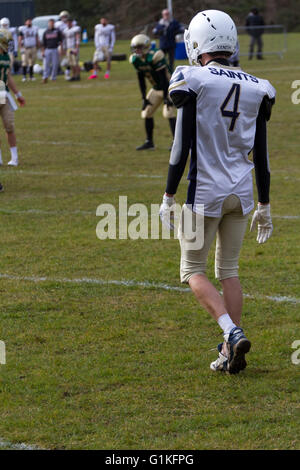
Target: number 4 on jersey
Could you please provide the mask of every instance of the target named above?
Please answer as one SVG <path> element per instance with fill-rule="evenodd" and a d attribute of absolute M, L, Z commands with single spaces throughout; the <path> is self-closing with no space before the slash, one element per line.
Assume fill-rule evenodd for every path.
<path fill-rule="evenodd" d="M 231 131 L 233 131 L 237 120 L 240 114 L 238 111 L 239 100 L 240 96 L 240 88 L 241 88 L 240 84 L 233 84 L 229 92 L 220 109 L 221 109 L 222 115 L 225 117 L 230 117 L 231 121 L 229 129 Z M 233 96 L 234 98 L 233 109 L 231 110 L 227 110 L 226 108 L 231 100 Z"/>

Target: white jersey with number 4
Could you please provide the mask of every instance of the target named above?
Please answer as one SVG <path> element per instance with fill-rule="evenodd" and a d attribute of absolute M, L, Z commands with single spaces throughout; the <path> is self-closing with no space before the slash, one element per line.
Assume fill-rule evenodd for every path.
<path fill-rule="evenodd" d="M 262 101 L 265 96 L 272 100 L 275 96 L 275 90 L 267 80 L 261 79 L 247 73 L 235 67 L 228 67 L 215 62 L 211 62 L 205 66 L 183 66 L 177 67 L 171 78 L 169 90 L 170 94 L 180 91 L 191 93 L 196 98 L 196 158 L 195 173 L 193 177 L 196 181 L 194 204 L 204 204 L 204 212 L 206 216 L 217 217 L 221 215 L 223 201 L 230 194 L 235 194 L 240 198 L 244 214 L 249 213 L 253 208 L 253 197 L 252 170 L 255 165 L 247 158 L 254 145 L 256 129 L 256 121 Z M 171 162 L 176 164 L 176 134 L 171 154 Z M 182 114 L 182 107 L 178 112 L 178 121 L 180 121 Z"/>

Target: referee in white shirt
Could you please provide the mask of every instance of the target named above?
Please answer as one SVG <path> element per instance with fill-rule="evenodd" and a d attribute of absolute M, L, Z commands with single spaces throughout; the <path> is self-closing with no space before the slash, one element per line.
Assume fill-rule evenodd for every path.
<path fill-rule="evenodd" d="M 161 220 L 167 225 L 175 201 L 174 196 L 184 171 L 190 150 L 191 155 L 187 204 L 183 207 L 179 229 L 179 236 L 181 247 L 181 281 L 189 284 L 199 302 L 212 316 L 223 330 L 224 340 L 218 347 L 219 356 L 209 367 L 214 371 L 227 371 L 233 375 L 246 368 L 245 354 L 250 350 L 251 344 L 240 326 L 243 298 L 238 273 L 238 261 L 249 214 L 253 208 L 252 171 L 255 167 L 259 203 L 252 219 L 251 230 L 258 223 L 258 242 L 263 243 L 270 237 L 273 229 L 270 213 L 269 195 L 270 177 L 267 146 L 266 123 L 270 118 L 272 106 L 275 100 L 275 91 L 268 81 L 260 79 L 230 65 L 228 59 L 235 49 L 237 36 L 235 24 L 226 13 L 214 9 L 199 13 L 194 17 L 185 33 L 185 43 L 191 66 L 177 67 L 171 79 L 169 90 L 171 98 L 178 109 L 175 137 L 171 153 L 167 185 L 160 211 Z M 198 205 L 204 206 L 204 243 L 201 249 L 192 249 L 188 241 L 185 219 L 189 214 L 195 222 Z M 223 297 L 205 275 L 208 252 L 216 235 L 215 273 L 222 286 Z M 253 149 L 253 163 L 247 157 Z"/>

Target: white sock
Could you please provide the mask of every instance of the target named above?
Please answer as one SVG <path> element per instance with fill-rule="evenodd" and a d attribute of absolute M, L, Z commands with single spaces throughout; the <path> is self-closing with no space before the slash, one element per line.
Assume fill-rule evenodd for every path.
<path fill-rule="evenodd" d="M 0 165 L 4 164 L 3 163 L 2 158 L 2 152 L 0 148 Z"/>
<path fill-rule="evenodd" d="M 219 325 L 225 334 L 231 333 L 230 332 L 231 330 L 237 326 L 232 322 L 232 320 L 228 314 L 227 313 L 222 315 L 217 320 Z"/>
<path fill-rule="evenodd" d="M 11 154 L 11 160 L 14 162 L 18 162 L 18 154 L 17 147 L 12 147 L 10 148 Z"/>

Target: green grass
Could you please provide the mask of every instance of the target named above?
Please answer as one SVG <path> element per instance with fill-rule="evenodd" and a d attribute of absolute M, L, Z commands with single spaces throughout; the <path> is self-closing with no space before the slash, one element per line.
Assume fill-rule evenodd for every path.
<path fill-rule="evenodd" d="M 0 366 L 0 439 L 14 443 L 23 442 L 44 448 L 87 449 L 299 449 L 299 367 L 291 363 L 291 344 L 300 338 L 299 303 L 270 301 L 265 296 L 286 296 L 299 298 L 300 271 L 299 220 L 274 218 L 274 234 L 266 245 L 259 247 L 253 234 L 247 233 L 240 263 L 240 276 L 246 294 L 243 325 L 253 344 L 247 369 L 237 376 L 214 375 L 208 365 L 217 356 L 213 349 L 221 339 L 221 330 L 189 293 L 150 288 L 60 282 L 56 280 L 81 278 L 146 281 L 179 286 L 179 245 L 175 240 L 98 240 L 96 236 L 96 207 L 103 203 L 118 204 L 118 195 L 128 195 L 128 205 L 138 202 L 160 203 L 164 189 L 169 157 L 170 131 L 159 110 L 155 117 L 155 152 L 138 154 L 134 148 L 144 140 L 143 122 L 140 118 L 140 99 L 135 72 L 127 62 L 113 63 L 111 79 L 89 82 L 84 72 L 80 83 L 66 83 L 62 77 L 44 87 L 40 82 L 21 84 L 19 76 L 15 79 L 27 100 L 27 107 L 16 112 L 16 125 L 21 165 L 15 169 L 2 166 L 0 176 L 6 191 L 1 194 L 1 272 L 16 279 L 0 278 L 1 301 L 0 339 L 6 342 L 7 364 Z M 272 214 L 299 216 L 299 130 L 300 107 L 291 103 L 291 82 L 300 78 L 300 66 L 295 65 L 300 35 L 290 34 L 289 49 L 283 60 L 271 56 L 262 62 L 241 60 L 246 71 L 270 80 L 277 90 L 277 101 L 269 128 L 269 145 L 272 175 Z M 187 182 L 183 178 L 176 201 L 184 203 Z M 82 61 L 92 57 L 92 45 L 82 47 Z M 32 276 L 49 278 L 43 282 L 24 281 L 20 278 Z M 128 53 L 128 42 L 119 42 L 115 51 Z M 1 145 L 5 163 L 9 158 L 7 143 Z M 208 274 L 213 280 L 213 257 L 211 253 Z M 137 178 L 142 174 L 161 178 Z"/>

